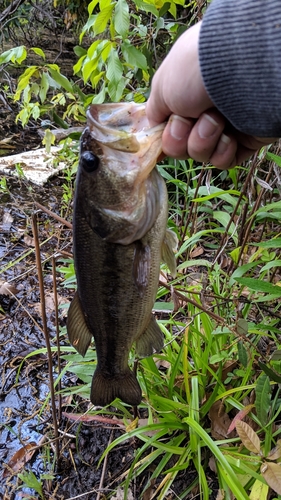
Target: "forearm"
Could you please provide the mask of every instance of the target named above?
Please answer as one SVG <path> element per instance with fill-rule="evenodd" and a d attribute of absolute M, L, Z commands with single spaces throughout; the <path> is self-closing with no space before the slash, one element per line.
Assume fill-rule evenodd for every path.
<path fill-rule="evenodd" d="M 245 133 L 261 137 L 281 136 L 281 0 L 213 0 L 204 17 L 200 32 L 199 47 L 200 66 L 205 87 L 211 99 L 219 110 L 231 123 L 234 127 Z"/>

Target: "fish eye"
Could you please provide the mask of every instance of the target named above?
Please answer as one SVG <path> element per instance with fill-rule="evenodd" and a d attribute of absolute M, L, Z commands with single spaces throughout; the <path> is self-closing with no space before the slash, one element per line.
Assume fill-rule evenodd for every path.
<path fill-rule="evenodd" d="M 81 160 L 83 168 L 89 173 L 93 172 L 98 168 L 99 164 L 99 159 L 95 154 L 90 151 L 84 151 L 81 156 Z"/>

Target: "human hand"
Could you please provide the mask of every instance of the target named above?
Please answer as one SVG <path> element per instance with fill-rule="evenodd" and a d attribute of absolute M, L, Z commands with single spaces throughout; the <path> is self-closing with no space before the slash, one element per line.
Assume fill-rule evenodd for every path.
<path fill-rule="evenodd" d="M 152 83 L 151 93 L 146 106 L 146 111 L 150 124 L 155 125 L 169 119 L 162 136 L 162 147 L 165 155 L 175 158 L 182 159 L 190 157 L 201 162 L 210 162 L 215 166 L 222 169 L 232 168 L 248 158 L 263 146 L 273 142 L 276 138 L 260 138 L 247 135 L 234 128 L 216 108 L 205 90 L 199 63 L 199 37 L 201 21 L 187 31 L 176 41 L 171 50 L 155 74 Z"/>

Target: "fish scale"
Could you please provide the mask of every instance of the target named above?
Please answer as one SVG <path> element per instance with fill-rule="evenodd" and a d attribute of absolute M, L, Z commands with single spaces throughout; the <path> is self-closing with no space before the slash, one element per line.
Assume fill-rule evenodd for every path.
<path fill-rule="evenodd" d="M 137 104 L 93 105 L 88 112 L 88 126 L 81 141 L 81 155 L 76 184 L 73 221 L 74 258 L 77 280 L 77 291 L 69 309 L 67 325 L 69 339 L 80 354 L 85 355 L 93 336 L 97 354 L 97 367 L 93 377 L 91 392 L 91 403 L 100 406 L 110 404 L 117 397 L 126 403 L 135 406 L 141 402 L 141 389 L 134 373 L 129 369 L 128 360 L 130 350 L 135 341 L 137 355 L 148 356 L 163 348 L 163 335 L 152 313 L 158 286 L 161 252 L 165 242 L 168 208 L 166 184 L 154 166 L 161 151 L 161 136 L 163 128 L 155 127 L 150 129 L 145 119 L 145 110 Z M 128 138 L 127 142 L 121 129 L 121 143 L 118 143 L 120 121 L 125 113 L 124 122 Z M 137 135 L 134 113 L 140 117 L 141 137 Z M 127 106 L 133 111 L 130 118 L 134 132 L 129 131 Z M 133 144 L 134 151 L 124 155 L 125 144 Z M 110 114 L 110 108 L 120 113 L 120 120 Z M 99 114 L 107 112 L 107 120 L 101 118 L 99 124 Z M 151 157 L 143 160 L 144 148 Z M 168 254 L 172 260 L 173 252 L 168 250 Z M 116 192 L 116 186 L 125 192 Z M 124 187 L 120 180 L 120 175 L 124 181 Z M 86 150 L 92 154 L 83 155 Z M 96 121 L 93 127 L 93 116 Z"/>

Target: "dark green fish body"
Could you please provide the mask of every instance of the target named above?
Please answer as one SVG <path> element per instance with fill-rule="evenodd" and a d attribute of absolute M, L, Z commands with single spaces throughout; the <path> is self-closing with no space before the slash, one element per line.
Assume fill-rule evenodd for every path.
<path fill-rule="evenodd" d="M 154 166 L 161 150 L 162 127 L 147 130 L 147 137 L 136 137 L 135 127 L 137 118 L 141 121 L 141 133 L 145 119 L 143 106 L 121 104 L 91 106 L 88 117 L 88 125 L 81 139 L 81 157 L 76 184 L 73 227 L 74 255 L 77 280 L 77 292 L 70 306 L 67 328 L 70 341 L 81 354 L 85 354 L 94 335 L 98 364 L 92 381 L 91 400 L 93 404 L 103 406 L 110 403 L 117 397 L 129 404 L 136 405 L 141 402 L 141 390 L 136 378 L 128 366 L 129 351 L 135 341 L 138 356 L 149 356 L 163 347 L 163 336 L 151 311 L 155 300 L 158 286 L 161 251 L 165 237 L 167 220 L 167 193 L 165 183 Z M 136 108 L 135 119 L 130 118 Z"/>

